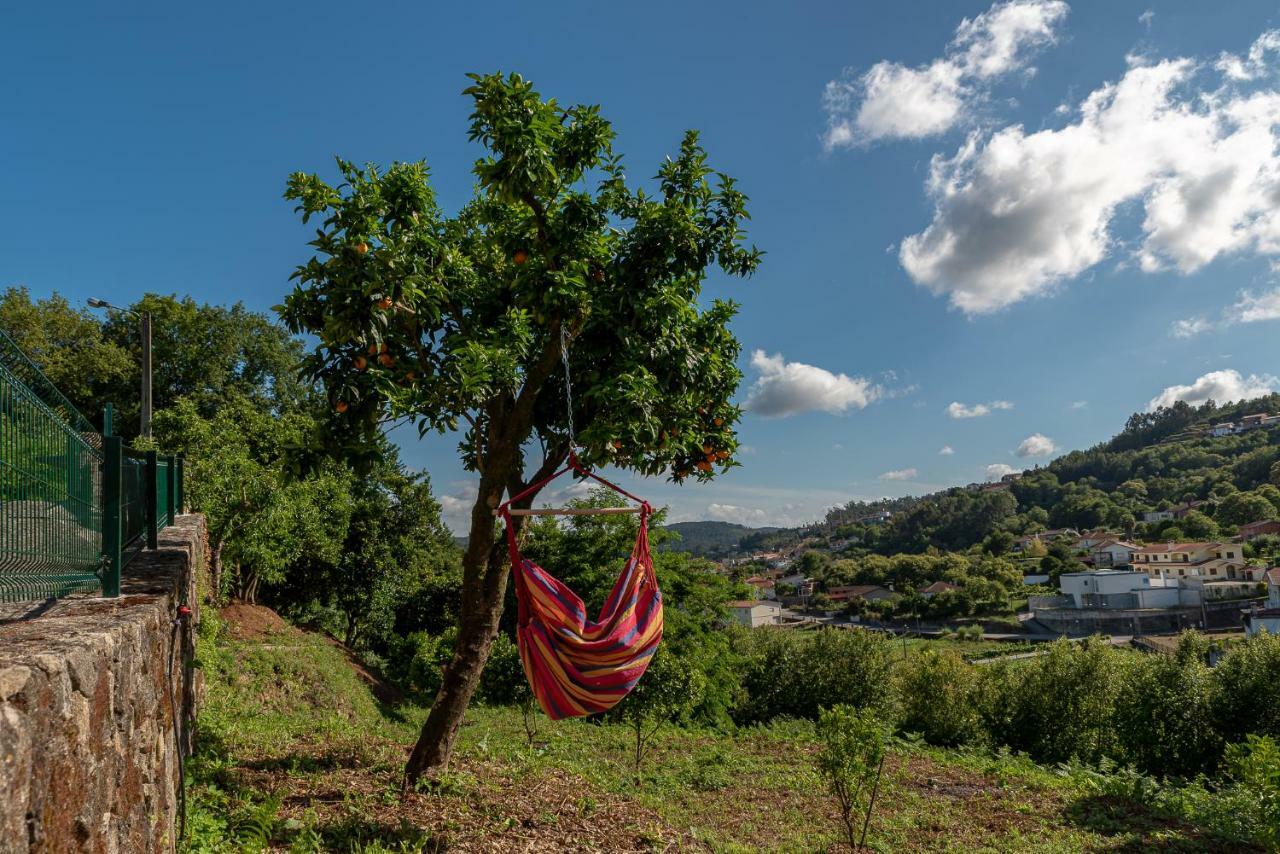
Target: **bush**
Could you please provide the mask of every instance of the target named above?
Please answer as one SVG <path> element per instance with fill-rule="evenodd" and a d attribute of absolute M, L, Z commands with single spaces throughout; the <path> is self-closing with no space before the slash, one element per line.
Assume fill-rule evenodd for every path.
<path fill-rule="evenodd" d="M 898 670 L 899 728 L 904 732 L 920 734 L 928 743 L 940 746 L 953 746 L 980 741 L 983 736 L 982 723 L 978 708 L 977 695 L 978 677 L 973 667 L 967 664 L 955 653 L 947 651 L 924 650 L 903 663 Z"/>
<path fill-rule="evenodd" d="M 983 722 L 993 741 L 1024 752 L 1041 762 L 1063 762 L 1076 759 L 1093 763 L 1115 752 L 1113 709 L 1128 661 L 1122 653 L 1094 639 L 1078 646 L 1064 640 L 1053 643 L 1045 655 L 1025 661 L 984 665 L 979 680 Z"/>
<path fill-rule="evenodd" d="M 1203 638 L 1189 632 L 1176 656 L 1155 655 L 1142 657 L 1130 667 L 1116 699 L 1115 725 L 1120 757 L 1150 774 L 1190 778 L 1202 773 L 1213 773 L 1222 751 L 1222 740 L 1215 726 L 1212 676 L 1202 656 Z"/>
<path fill-rule="evenodd" d="M 1228 742 L 1242 741 L 1249 732 L 1280 739 L 1280 636 L 1260 633 L 1230 648 L 1213 673 L 1215 685 L 1213 715 L 1221 733 Z"/>
<path fill-rule="evenodd" d="M 1246 742 L 1232 745 L 1227 751 L 1226 763 L 1231 775 L 1245 791 L 1252 795 L 1255 804 L 1260 836 L 1271 850 L 1280 850 L 1280 747 L 1271 737 L 1250 735 Z"/>
<path fill-rule="evenodd" d="M 821 708 L 844 704 L 857 708 L 886 709 L 892 702 L 892 638 L 860 629 L 848 630 L 826 628 L 811 633 L 759 630 L 739 634 L 739 653 L 743 659 L 742 685 L 746 695 L 734 716 L 739 723 L 760 723 L 781 715 L 817 720 Z"/>
<path fill-rule="evenodd" d="M 885 754 L 885 731 L 872 709 L 857 710 L 847 706 L 840 705 L 821 711 L 817 727 L 820 750 L 816 758 L 817 769 L 831 793 L 837 800 L 848 843 L 854 850 L 862 847 L 874 804 Z"/>

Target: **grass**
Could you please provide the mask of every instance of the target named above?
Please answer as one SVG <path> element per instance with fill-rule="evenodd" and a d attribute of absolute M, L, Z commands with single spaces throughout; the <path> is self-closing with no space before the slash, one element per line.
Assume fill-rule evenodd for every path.
<path fill-rule="evenodd" d="M 190 851 L 315 851 L 390 852 L 572 850 L 595 851 L 839 851 L 837 810 L 813 770 L 814 730 L 808 721 L 785 721 L 731 733 L 671 728 L 662 733 L 638 774 L 630 764 L 631 734 L 627 728 L 579 720 L 552 723 L 542 719 L 531 745 L 516 709 L 472 707 L 460 732 L 455 763 L 449 772 L 414 793 L 400 794 L 401 768 L 425 711 L 418 706 L 380 704 L 340 650 L 324 638 L 288 627 L 247 639 L 204 626 L 197 653 L 206 676 L 206 701 L 199 720 L 197 755 L 188 763 Z M 1099 799 L 1083 773 L 1046 769 L 1020 757 L 980 752 L 944 751 L 899 741 L 892 750 L 869 842 L 878 851 L 1145 851 L 1154 847 L 1176 851 L 1245 851 L 1119 798 Z"/>

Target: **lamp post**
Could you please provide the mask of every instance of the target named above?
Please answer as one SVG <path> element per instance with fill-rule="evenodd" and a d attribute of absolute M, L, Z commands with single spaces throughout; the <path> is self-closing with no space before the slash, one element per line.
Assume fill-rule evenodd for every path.
<path fill-rule="evenodd" d="M 152 403 L 152 320 L 150 312 L 119 307 L 100 299 L 90 298 L 86 303 L 93 308 L 100 308 L 134 315 L 140 319 L 141 331 L 141 401 L 140 434 L 144 437 L 151 437 Z"/>

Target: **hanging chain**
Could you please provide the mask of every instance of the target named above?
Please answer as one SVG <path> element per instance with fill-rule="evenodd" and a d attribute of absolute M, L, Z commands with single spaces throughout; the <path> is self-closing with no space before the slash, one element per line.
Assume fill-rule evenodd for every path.
<path fill-rule="evenodd" d="M 561 358 L 563 366 L 567 406 L 568 432 L 571 453 L 577 445 L 574 433 L 572 389 L 570 377 L 568 351 L 568 340 L 564 324 L 562 323 L 559 330 L 561 349 Z"/>

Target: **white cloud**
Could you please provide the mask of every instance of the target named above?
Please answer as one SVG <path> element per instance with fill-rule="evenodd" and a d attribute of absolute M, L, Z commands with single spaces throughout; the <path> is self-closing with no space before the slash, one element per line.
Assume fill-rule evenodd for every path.
<path fill-rule="evenodd" d="M 1035 433 L 1023 440 L 1015 451 L 1016 455 L 1020 457 L 1040 457 L 1052 455 L 1058 448 L 1052 439 L 1040 433 Z"/>
<path fill-rule="evenodd" d="M 1275 127 L 1280 123 L 1280 90 L 1241 86 L 1280 44 L 1280 32 L 1265 32 L 1241 63 L 1242 73 L 1220 60 L 1217 75 L 1187 57 L 1146 64 L 1136 57 L 1119 81 L 1105 84 L 1084 98 L 1073 123 L 1029 133 L 1020 125 L 973 133 L 952 157 L 934 156 L 926 188 L 935 205 L 931 224 L 900 243 L 899 260 L 912 279 L 970 315 L 991 312 L 1026 298 L 1051 292 L 1060 283 L 1084 273 L 1127 244 L 1111 232 L 1118 211 L 1128 204 L 1140 205 L 1143 214 L 1134 253 L 1138 268 L 1150 272 L 1171 268 L 1188 275 L 1224 254 L 1252 251 L 1264 255 L 1280 255 L 1280 164 Z"/>
<path fill-rule="evenodd" d="M 1260 35 L 1250 47 L 1247 55 L 1243 57 L 1226 52 L 1221 53 L 1214 67 L 1229 79 L 1236 81 L 1249 81 L 1262 76 L 1267 72 L 1266 54 L 1280 51 L 1280 30 L 1269 30 Z"/>
<path fill-rule="evenodd" d="M 1069 408 L 1076 410 L 1085 408 L 1089 405 L 1087 400 L 1076 400 L 1071 403 Z"/>
<path fill-rule="evenodd" d="M 823 94 L 829 126 L 823 141 L 828 149 L 887 138 L 920 138 L 940 134 L 969 119 L 970 108 L 984 99 L 993 81 L 1017 71 L 1027 69 L 1028 56 L 1034 49 L 1052 43 L 1070 7 L 1061 0 L 1010 0 L 997 3 L 976 18 L 962 20 L 943 56 L 914 69 L 893 61 L 880 61 L 861 74 L 846 70 L 845 77 L 828 83 Z"/>
<path fill-rule="evenodd" d="M 749 390 L 744 408 L 763 415 L 782 417 L 810 411 L 840 413 L 852 408 L 862 409 L 885 394 L 883 388 L 864 378 L 832 373 L 824 369 L 797 362 L 787 362 L 781 354 L 770 356 L 762 350 L 755 350 L 751 362 L 759 375 Z"/>
<path fill-rule="evenodd" d="M 952 447 L 948 445 L 944 445 L 938 452 L 939 455 L 947 456 L 954 455 L 954 451 Z"/>
<path fill-rule="evenodd" d="M 478 483 L 474 481 L 456 481 L 450 484 L 451 490 L 449 494 L 443 494 L 436 497 L 441 507 L 441 518 L 452 531 L 459 534 L 465 534 L 469 531 L 471 512 L 478 494 Z"/>
<path fill-rule="evenodd" d="M 1170 333 L 1173 337 L 1182 338 L 1191 338 L 1213 328 L 1213 323 L 1202 317 L 1194 317 L 1175 321 L 1171 326 Z"/>
<path fill-rule="evenodd" d="M 1260 293 L 1241 291 L 1236 302 L 1223 309 L 1220 321 L 1215 322 L 1199 316 L 1182 320 L 1175 321 L 1170 330 L 1172 335 L 1179 338 L 1189 338 L 1207 331 L 1223 328 L 1242 323 L 1253 323 L 1280 319 L 1280 287 Z"/>
<path fill-rule="evenodd" d="M 972 406 L 967 406 L 959 402 L 953 402 L 947 406 L 947 414 L 954 419 L 965 419 L 985 416 L 990 414 L 990 408 L 983 404 L 976 404 Z"/>
<path fill-rule="evenodd" d="M 985 466 L 985 474 L 988 479 L 992 480 L 996 480 L 1006 475 L 1015 473 L 1019 470 L 1005 463 L 996 463 Z"/>
<path fill-rule="evenodd" d="M 1251 375 L 1244 377 L 1233 368 L 1206 373 L 1188 385 L 1174 385 L 1166 388 L 1148 403 L 1147 410 L 1152 411 L 1162 406 L 1170 406 L 1180 400 L 1192 405 L 1198 405 L 1210 400 L 1221 403 L 1257 398 L 1275 392 L 1280 385 L 1280 379 L 1271 375 Z"/>
<path fill-rule="evenodd" d="M 729 504 L 711 503 L 706 508 L 707 515 L 716 520 L 751 526 L 763 525 L 768 517 L 768 513 L 761 508 L 747 507 Z"/>
<path fill-rule="evenodd" d="M 952 402 L 946 407 L 947 414 L 954 419 L 966 419 L 987 416 L 994 410 L 1007 410 L 1015 408 L 1011 402 L 1002 400 L 998 400 L 985 404 L 980 403 L 972 405 L 968 405 L 958 402 Z"/>
<path fill-rule="evenodd" d="M 1155 17 L 1155 13 L 1153 9 L 1148 9 L 1138 16 L 1138 21 L 1148 29 L 1150 29 Z"/>
<path fill-rule="evenodd" d="M 883 480 L 898 481 L 906 481 L 915 479 L 919 471 L 915 468 L 905 468 L 907 469 L 895 470 L 886 472 L 879 475 L 879 479 Z"/>
<path fill-rule="evenodd" d="M 1248 323 L 1280 319 L 1280 286 L 1270 291 L 1259 294 L 1254 294 L 1250 292 L 1242 292 L 1238 301 L 1227 309 L 1225 313 L 1225 320 L 1230 323 Z"/>

